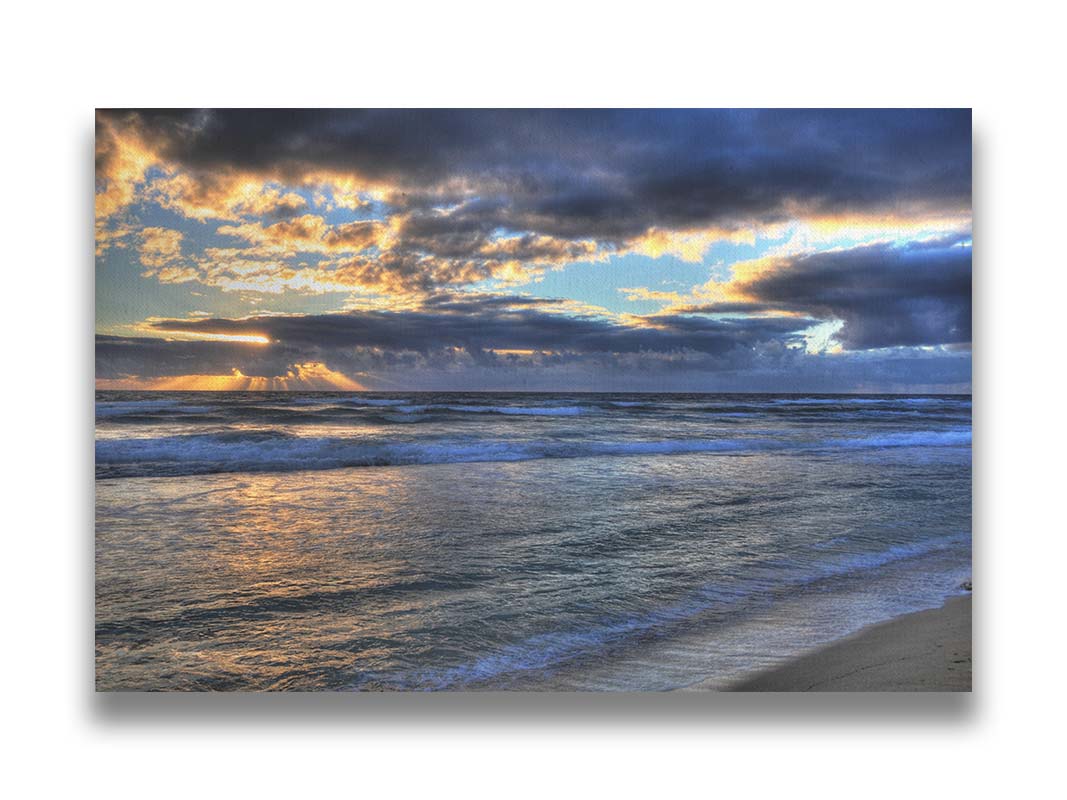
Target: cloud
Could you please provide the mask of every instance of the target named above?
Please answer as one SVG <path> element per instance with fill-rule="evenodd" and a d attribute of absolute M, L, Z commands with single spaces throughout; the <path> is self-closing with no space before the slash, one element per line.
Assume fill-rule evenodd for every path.
<path fill-rule="evenodd" d="M 291 255 L 299 253 L 357 253 L 383 244 L 389 229 L 379 221 L 357 221 L 334 226 L 329 226 L 323 217 L 311 213 L 265 226 L 260 222 L 220 226 L 216 231 L 220 235 L 242 239 L 257 247 L 257 253 L 274 253 Z"/>
<path fill-rule="evenodd" d="M 807 387 L 958 386 L 969 380 L 971 167 L 970 113 L 964 110 L 578 111 L 292 111 L 280 110 L 114 111 L 97 113 L 97 245 L 101 284 L 124 291 L 130 257 L 139 258 L 141 275 L 159 283 L 208 285 L 214 308 L 240 313 L 247 296 L 274 309 L 300 309 L 302 298 L 261 295 L 344 293 L 346 313 L 148 320 L 123 319 L 109 330 L 140 330 L 144 337 L 98 339 L 98 368 L 104 381 L 179 379 L 280 381 L 321 368 L 365 386 L 398 382 L 486 387 L 583 386 L 666 388 L 794 388 L 771 377 L 804 380 Z M 731 264 L 732 277 L 677 292 L 678 280 L 625 278 L 625 298 L 664 305 L 648 316 L 612 314 L 572 299 L 542 299 L 506 293 L 573 262 L 612 262 L 616 256 L 671 257 L 706 277 L 728 266 L 701 267 L 718 242 L 762 252 L 763 258 Z M 907 354 L 915 374 L 910 383 L 896 348 L 919 348 Z M 617 259 L 627 270 L 656 267 L 637 259 Z"/>
<path fill-rule="evenodd" d="M 139 250 L 141 264 L 150 269 L 157 269 L 172 264 L 181 259 L 181 243 L 184 236 L 180 231 L 158 227 L 148 227 L 140 231 L 140 246 Z"/>
<path fill-rule="evenodd" d="M 711 286 L 732 301 L 679 306 L 674 311 L 685 313 L 797 313 L 825 320 L 840 320 L 844 324 L 834 337 L 847 349 L 870 349 L 906 346 L 960 345 L 971 341 L 971 248 L 967 237 L 961 235 L 903 244 L 881 244 L 768 259 L 741 266 L 732 282 Z"/>
<path fill-rule="evenodd" d="M 139 126 L 131 123 L 130 119 L 118 119 L 97 113 L 95 167 L 95 213 L 98 220 L 107 219 L 134 202 L 139 186 L 145 182 L 148 169 L 158 161 L 158 156 L 145 143 L 138 130 Z"/>
<path fill-rule="evenodd" d="M 493 389 L 639 391 L 966 391 L 970 380 L 970 353 L 957 348 L 881 353 L 808 353 L 804 332 L 819 321 L 806 316 L 710 317 L 685 313 L 619 317 L 575 307 L 573 301 L 515 295 L 455 292 L 434 294 L 407 311 L 362 309 L 340 314 L 254 316 L 242 319 L 191 318 L 150 320 L 143 328 L 155 336 L 97 338 L 97 374 L 101 387 L 206 388 L 231 385 L 234 374 L 257 381 L 249 387 L 279 387 L 275 379 L 294 373 L 294 365 L 320 364 L 338 387 L 342 378 L 371 389 Z"/>
<path fill-rule="evenodd" d="M 631 325 L 600 315 L 560 312 L 566 301 L 461 293 L 438 295 L 417 309 L 402 312 L 366 310 L 337 314 L 250 317 L 243 319 L 187 319 L 161 320 L 151 324 L 156 330 L 221 334 L 263 334 L 282 344 L 311 348 L 378 348 L 425 353 L 446 348 L 472 350 L 528 350 L 575 353 L 672 353 L 686 350 L 721 356 L 769 341 L 786 344 L 802 342 L 799 332 L 817 321 L 809 318 L 777 317 L 713 319 L 682 315 L 630 318 Z"/>
<path fill-rule="evenodd" d="M 502 285 L 525 282 L 542 269 L 581 258 L 594 258 L 594 242 L 567 242 L 535 235 L 466 238 L 454 232 L 423 241 L 407 238 L 395 245 L 396 230 L 378 221 L 358 221 L 331 226 L 320 216 L 310 214 L 266 226 L 258 223 L 219 226 L 217 234 L 246 241 L 248 246 L 205 248 L 202 254 L 186 260 L 181 271 L 151 270 L 145 273 L 165 283 L 193 280 L 228 291 L 250 290 L 271 293 L 294 290 L 322 293 L 354 290 L 399 295 L 431 292 L 437 289 L 493 280 Z M 308 255 L 320 258 L 315 264 L 299 263 L 295 260 Z"/>
<path fill-rule="evenodd" d="M 286 252 L 366 252 L 381 265 L 350 261 L 347 272 L 377 291 L 424 291 L 482 281 L 523 282 L 554 266 L 626 252 L 699 261 L 716 240 L 751 241 L 755 230 L 796 220 L 887 215 L 970 219 L 970 113 L 950 110 L 592 111 L 402 111 L 233 110 L 168 112 L 98 111 L 98 217 L 106 220 L 139 199 L 153 201 L 193 219 L 228 222 L 219 232 Z M 377 218 L 306 230 L 308 217 L 337 209 L 374 209 Z M 348 279 L 322 283 L 351 285 Z M 306 291 L 318 284 L 302 280 Z"/>
<path fill-rule="evenodd" d="M 463 194 L 469 197 L 509 197 L 521 212 L 580 222 L 592 230 L 598 222 L 618 231 L 644 232 L 649 225 L 695 220 L 704 223 L 741 216 L 775 217 L 788 203 L 857 208 L 918 200 L 970 206 L 970 112 L 965 110 L 815 110 L 692 111 L 530 110 L 495 111 L 403 110 L 349 111 L 309 110 L 218 110 L 175 112 L 100 112 L 110 124 L 135 131 L 162 159 L 195 173 L 229 170 L 274 175 L 291 180 L 340 174 L 421 199 Z"/>
<path fill-rule="evenodd" d="M 184 283 L 199 280 L 200 276 L 197 270 L 192 268 L 184 262 L 182 251 L 183 233 L 177 230 L 159 227 L 148 227 L 140 230 L 136 238 L 139 242 L 138 251 L 140 263 L 144 267 L 143 276 L 156 278 L 162 283 Z"/>

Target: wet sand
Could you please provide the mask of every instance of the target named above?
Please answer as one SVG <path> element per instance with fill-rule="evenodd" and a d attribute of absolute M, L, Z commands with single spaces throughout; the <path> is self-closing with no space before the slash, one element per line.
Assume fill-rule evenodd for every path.
<path fill-rule="evenodd" d="M 971 617 L 971 595 L 952 598 L 941 608 L 909 614 L 862 630 L 855 634 L 775 668 L 746 679 L 732 687 L 730 691 L 938 691 L 969 692 L 972 686 Z"/>

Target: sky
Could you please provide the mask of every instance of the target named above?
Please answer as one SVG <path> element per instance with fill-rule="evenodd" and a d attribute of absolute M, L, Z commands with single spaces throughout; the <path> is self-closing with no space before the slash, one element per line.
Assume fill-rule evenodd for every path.
<path fill-rule="evenodd" d="M 98 389 L 221 390 L 517 391 L 970 392 L 971 381 L 971 113 L 965 110 L 101 110 L 96 114 L 96 377 Z"/>

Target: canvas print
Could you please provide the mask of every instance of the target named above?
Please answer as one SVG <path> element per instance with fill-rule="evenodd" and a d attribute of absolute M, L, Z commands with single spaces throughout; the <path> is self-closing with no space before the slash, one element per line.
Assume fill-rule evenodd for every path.
<path fill-rule="evenodd" d="M 95 676 L 98 691 L 969 691 L 971 687 L 971 111 L 964 109 L 537 109 L 531 110 L 101 109 L 96 112 Z"/>

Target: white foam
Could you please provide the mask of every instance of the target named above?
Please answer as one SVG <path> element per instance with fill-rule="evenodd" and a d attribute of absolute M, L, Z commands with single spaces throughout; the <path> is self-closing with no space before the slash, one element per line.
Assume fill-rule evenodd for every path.
<path fill-rule="evenodd" d="M 929 446 L 936 447 L 970 445 L 972 438 L 971 429 L 952 429 L 944 431 L 926 431 L 904 432 L 887 434 L 843 440 L 835 440 L 828 443 L 833 446 L 860 448 L 912 447 Z"/>
<path fill-rule="evenodd" d="M 576 406 L 525 407 L 517 406 L 488 406 L 470 405 L 428 404 L 426 405 L 397 405 L 389 408 L 390 412 L 409 414 L 444 412 L 483 414 L 495 414 L 509 416 L 574 416 L 584 413 L 587 409 Z"/>
<path fill-rule="evenodd" d="M 180 405 L 179 400 L 141 400 L 137 401 L 98 401 L 95 410 L 97 417 L 107 417 L 150 412 L 174 408 Z"/>
<path fill-rule="evenodd" d="M 199 434 L 149 438 L 103 439 L 96 443 L 97 462 L 121 474 L 193 474 L 205 472 L 309 470 L 364 466 L 520 461 L 536 459 L 773 451 L 907 447 L 938 447 L 970 445 L 970 429 L 955 429 L 947 431 L 920 431 L 859 438 L 806 441 L 745 438 L 670 439 L 637 441 L 556 441 L 452 440 L 395 442 L 339 437 L 303 437 L 268 432 L 233 434 Z"/>

